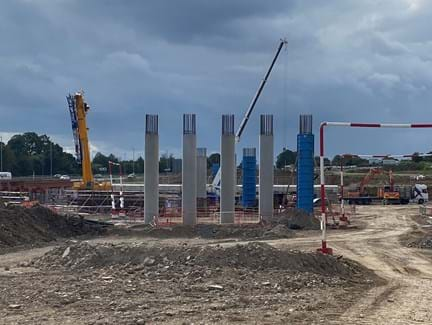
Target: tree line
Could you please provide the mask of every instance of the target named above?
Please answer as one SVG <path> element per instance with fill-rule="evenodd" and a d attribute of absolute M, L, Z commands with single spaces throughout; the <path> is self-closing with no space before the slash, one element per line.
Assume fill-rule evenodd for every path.
<path fill-rule="evenodd" d="M 59 144 L 55 143 L 46 135 L 39 135 L 33 132 L 27 132 L 27 133 L 14 135 L 7 143 L 0 143 L 2 160 L 2 170 L 11 172 L 13 176 L 52 175 L 58 174 L 81 175 L 81 167 L 74 155 L 65 151 Z M 429 168 L 432 161 L 432 156 L 423 157 L 415 152 L 411 161 L 403 161 L 397 166 L 392 166 L 392 169 L 397 170 L 411 169 L 414 170 Z M 108 170 L 109 161 L 120 162 L 119 158 L 112 154 L 107 155 L 97 152 L 92 161 L 93 170 L 95 174 L 106 174 Z M 297 153 L 285 148 L 277 157 L 276 162 L 276 168 L 281 169 L 287 167 L 296 165 Z M 141 156 L 134 160 L 121 160 L 124 175 L 129 174 L 134 172 L 138 174 L 142 174 L 144 169 L 144 160 Z M 175 164 L 180 162 L 172 155 L 165 154 L 160 157 L 159 172 L 168 172 L 173 170 Z M 369 160 L 353 156 L 354 157 L 344 158 L 343 164 L 347 166 L 369 166 Z M 220 153 L 212 153 L 208 158 L 208 167 L 220 163 Z M 340 165 L 342 157 L 337 154 L 331 161 L 326 158 L 325 165 Z M 319 166 L 319 157 L 315 157 L 315 164 Z"/>

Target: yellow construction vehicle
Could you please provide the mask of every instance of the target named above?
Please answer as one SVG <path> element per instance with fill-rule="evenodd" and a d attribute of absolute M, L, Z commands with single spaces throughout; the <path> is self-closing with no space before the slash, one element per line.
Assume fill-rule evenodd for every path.
<path fill-rule="evenodd" d="M 67 97 L 68 104 L 71 117 L 72 127 L 75 145 L 75 149 L 77 161 L 82 167 L 82 181 L 74 182 L 73 184 L 73 188 L 78 190 L 82 189 L 93 190 L 110 190 L 112 185 L 108 182 L 102 183 L 95 183 L 92 168 L 89 143 L 86 116 L 90 108 L 84 100 L 83 91 L 75 93 L 74 95 L 69 94 Z"/>

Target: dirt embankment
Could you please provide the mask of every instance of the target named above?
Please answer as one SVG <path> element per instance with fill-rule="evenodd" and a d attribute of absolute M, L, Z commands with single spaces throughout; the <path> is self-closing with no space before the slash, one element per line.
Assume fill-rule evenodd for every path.
<path fill-rule="evenodd" d="M 128 236 L 164 238 L 191 238 L 214 239 L 227 239 L 231 238 L 240 239 L 262 239 L 291 238 L 296 234 L 290 229 L 284 225 L 271 226 L 258 224 L 246 224 L 242 225 L 234 224 L 225 225 L 215 224 L 199 224 L 195 226 L 179 225 L 174 225 L 170 227 L 153 227 L 149 225 L 140 225 L 134 226 L 124 229 L 115 229 L 110 233 L 124 236 Z"/>
<path fill-rule="evenodd" d="M 68 216 L 61 216 L 48 209 L 41 206 L 36 206 L 28 209 L 16 206 L 10 207 L 0 207 L 0 249 L 5 249 L 18 246 L 35 245 L 52 241 L 61 238 L 67 238 L 86 234 L 95 235 L 102 234 L 106 229 L 106 225 L 85 220 L 83 218 Z"/>
<path fill-rule="evenodd" d="M 86 242 L 82 242 L 71 246 L 63 246 L 55 248 L 36 261 L 35 265 L 42 268 L 63 267 L 67 269 L 80 269 L 112 267 L 117 265 L 129 267 L 142 266 L 156 266 L 160 267 L 168 265 L 175 267 L 187 265 L 200 266 L 212 268 L 220 267 L 247 268 L 255 270 L 282 269 L 288 272 L 308 272 L 330 276 L 338 276 L 350 278 L 362 273 L 365 269 L 357 263 L 338 257 L 314 253 L 309 253 L 291 250 L 287 251 L 277 249 L 265 243 L 252 242 L 245 245 L 237 245 L 225 247 L 220 245 L 212 246 L 190 246 L 185 243 L 174 246 L 149 246 L 144 243 L 138 243 L 133 245 L 121 244 L 101 244 L 91 245 Z"/>
<path fill-rule="evenodd" d="M 243 323 L 299 324 L 327 322 L 338 317 L 346 307 L 355 302 L 361 294 L 375 283 L 376 276 L 357 263 L 338 257 L 276 249 L 265 243 L 251 243 L 244 245 L 218 246 L 198 246 L 182 244 L 168 246 L 151 243 L 119 244 L 90 244 L 83 242 L 59 247 L 21 267 L 33 266 L 41 270 L 36 273 L 31 272 L 0 282 L 0 291 L 4 293 L 0 302 L 0 316 L 3 320 L 16 322 L 32 320 L 36 323 L 42 319 L 57 323 L 69 321 L 86 324 L 150 324 Z"/>

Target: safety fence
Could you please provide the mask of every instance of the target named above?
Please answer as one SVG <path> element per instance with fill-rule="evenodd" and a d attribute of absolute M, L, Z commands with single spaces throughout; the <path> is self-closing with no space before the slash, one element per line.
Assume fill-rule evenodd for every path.
<path fill-rule="evenodd" d="M 420 205 L 419 207 L 419 211 L 420 215 L 425 216 L 432 216 L 432 206 L 428 205 Z"/>
<path fill-rule="evenodd" d="M 258 209 L 254 208 L 239 208 L 232 211 L 222 212 L 233 216 L 234 223 L 237 224 L 258 223 L 260 220 L 259 216 Z M 160 215 L 154 219 L 158 226 L 162 226 L 166 225 L 167 226 L 182 223 L 182 212 L 180 207 L 173 208 L 165 208 L 160 211 Z M 197 209 L 197 224 L 218 224 L 220 221 L 221 213 L 218 206 L 206 208 L 201 208 Z"/>
<path fill-rule="evenodd" d="M 346 204 L 342 207 L 340 204 L 336 204 L 328 203 L 326 205 L 326 209 L 325 213 L 328 226 L 329 225 L 334 225 L 338 226 L 350 224 L 353 218 L 356 214 L 356 204 Z M 320 217 L 321 213 L 321 209 L 317 207 L 314 210 L 314 216 Z"/>

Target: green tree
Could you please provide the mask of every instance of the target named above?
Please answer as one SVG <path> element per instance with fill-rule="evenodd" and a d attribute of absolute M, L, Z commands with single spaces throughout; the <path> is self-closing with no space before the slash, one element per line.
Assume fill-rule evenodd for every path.
<path fill-rule="evenodd" d="M 288 165 L 295 164 L 296 162 L 297 153 L 288 149 L 284 148 L 282 152 L 277 156 L 276 163 L 276 167 L 279 169 L 281 169 Z"/>
<path fill-rule="evenodd" d="M 79 173 L 80 169 L 75 159 L 71 154 L 64 152 L 62 147 L 57 144 L 53 143 L 47 135 L 40 136 L 33 132 L 14 135 L 8 142 L 4 149 L 5 157 L 5 163 L 14 176 L 28 176 L 34 173 L 38 175 L 49 175 L 51 171 L 51 160 L 53 169 L 52 170 L 53 174 L 59 173 L 64 174 L 72 174 Z"/>
<path fill-rule="evenodd" d="M 414 152 L 416 153 L 413 153 L 412 157 L 412 161 L 416 163 L 418 163 L 422 161 L 423 161 L 423 157 L 421 156 L 420 155 L 418 152 Z"/>
<path fill-rule="evenodd" d="M 210 168 L 214 164 L 220 164 L 220 154 L 218 153 L 211 153 L 207 160 L 207 167 Z"/>
<path fill-rule="evenodd" d="M 344 157 L 340 155 L 335 155 L 332 161 L 332 165 L 339 166 L 341 163 L 343 157 L 343 164 L 346 166 L 368 166 L 370 162 L 366 159 L 361 158 L 357 156 L 346 156 Z"/>
<path fill-rule="evenodd" d="M 141 156 L 136 160 L 135 167 L 135 173 L 139 174 L 143 174 L 144 172 L 144 160 Z"/>
<path fill-rule="evenodd" d="M 315 156 L 314 158 L 314 162 L 316 167 L 320 166 L 320 158 L 319 156 Z M 324 157 L 324 166 L 329 166 L 331 165 L 331 161 L 328 158 Z"/>
<path fill-rule="evenodd" d="M 164 154 L 160 157 L 159 166 L 159 172 L 162 172 L 171 171 L 172 169 L 174 157 L 173 154 L 167 155 L 169 154 Z"/>

